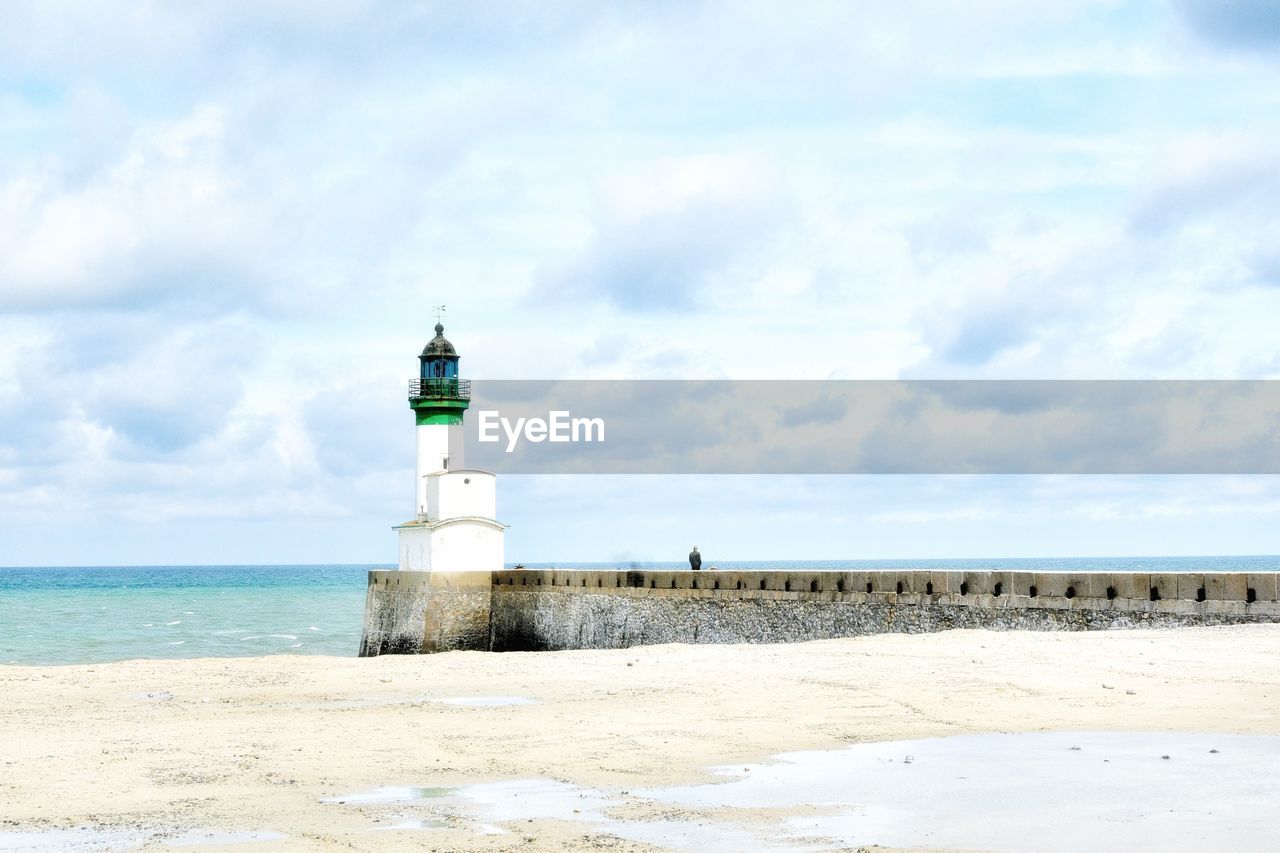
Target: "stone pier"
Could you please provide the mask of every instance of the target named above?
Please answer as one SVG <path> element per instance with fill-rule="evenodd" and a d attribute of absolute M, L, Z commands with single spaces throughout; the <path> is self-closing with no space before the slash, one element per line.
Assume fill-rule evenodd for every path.
<path fill-rule="evenodd" d="M 1020 571 L 839 571 L 806 570 L 736 571 L 507 570 L 465 573 L 370 572 L 361 656 L 465 649 L 507 651 L 626 647 L 659 643 L 761 643 L 792 642 L 890 632 L 919 633 L 967 627 L 1000 630 L 1095 630 L 1280 621 L 1279 573 L 1087 573 Z"/>

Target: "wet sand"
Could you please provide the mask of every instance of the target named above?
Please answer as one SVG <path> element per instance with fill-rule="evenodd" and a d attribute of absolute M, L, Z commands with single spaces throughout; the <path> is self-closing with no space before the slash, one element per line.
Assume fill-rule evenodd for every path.
<path fill-rule="evenodd" d="M 0 667 L 0 847 L 72 839 L 56 831 L 78 826 L 84 845 L 113 831 L 117 846 L 159 846 L 171 836 L 206 842 L 199 849 L 654 850 L 574 813 L 478 818 L 436 792 L 405 798 L 356 797 L 390 787 L 436 789 L 536 778 L 603 793 L 599 811 L 617 820 L 767 835 L 782 820 L 822 811 L 797 807 L 735 809 L 676 806 L 641 796 L 643 789 L 709 782 L 713 766 L 758 763 L 777 753 L 882 741 L 982 733 L 1058 731 L 1158 731 L 1280 735 L 1280 625 L 1080 633 L 1006 633 L 963 631 L 911 636 L 893 635 L 773 646 L 665 646 L 621 650 L 499 655 L 472 653 L 369 659 L 306 657 L 145 661 L 65 667 Z"/>

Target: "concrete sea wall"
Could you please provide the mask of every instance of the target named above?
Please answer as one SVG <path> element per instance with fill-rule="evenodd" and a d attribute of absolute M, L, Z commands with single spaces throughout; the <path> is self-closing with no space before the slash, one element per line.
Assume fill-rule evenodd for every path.
<path fill-rule="evenodd" d="M 490 609 L 492 597 L 492 574 L 488 572 L 456 572 L 452 573 L 404 572 L 396 570 L 376 570 L 369 573 L 365 612 L 359 655 L 363 657 L 385 654 L 405 654 L 457 650 L 488 650 L 490 643 Z"/>
<path fill-rule="evenodd" d="M 758 643 L 789 642 L 890 632 L 919 633 L 961 628 L 1008 630 L 1081 630 L 1280 621 L 1280 574 L 1207 573 L 1201 574 L 909 571 L 615 571 L 506 570 L 492 573 L 431 574 L 390 571 L 371 573 L 361 654 L 410 653 L 464 648 L 502 651 L 622 647 L 658 643 Z"/>

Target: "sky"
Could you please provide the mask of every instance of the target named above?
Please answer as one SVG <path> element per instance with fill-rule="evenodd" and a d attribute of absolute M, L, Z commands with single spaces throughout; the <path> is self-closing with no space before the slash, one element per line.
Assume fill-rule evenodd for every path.
<path fill-rule="evenodd" d="M 440 304 L 465 376 L 493 379 L 1280 379 L 1280 8 L 1268 0 L 700 3 L 441 3 L 269 0 L 197 4 L 92 0 L 72 6 L 12 0 L 0 45 L 0 565 L 393 562 L 393 525 L 412 513 L 413 421 L 403 396 Z M 1280 481 L 1275 477 L 508 477 L 498 481 L 509 561 L 678 560 L 695 541 L 711 560 L 1280 553 Z"/>

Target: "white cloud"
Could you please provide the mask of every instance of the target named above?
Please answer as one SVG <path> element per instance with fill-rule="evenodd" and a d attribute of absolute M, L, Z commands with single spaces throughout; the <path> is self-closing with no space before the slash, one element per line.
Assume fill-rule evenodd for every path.
<path fill-rule="evenodd" d="M 237 280 L 237 266 L 251 266 L 256 259 L 242 251 L 255 228 L 251 206 L 235 199 L 240 189 L 222 161 L 223 114 L 218 109 L 205 106 L 180 121 L 138 131 L 123 158 L 105 166 L 83 181 L 51 162 L 38 173 L 17 177 L 0 190 L 0 310 L 79 309 L 136 305 L 159 300 L 207 299 L 236 302 L 225 290 L 243 292 L 243 282 Z"/>
<path fill-rule="evenodd" d="M 373 559 L 390 552 L 384 516 L 395 516 L 412 442 L 401 390 L 441 301 L 470 376 L 769 377 L 848 376 L 1247 377 L 1280 375 L 1272 318 L 1280 308 L 1272 206 L 1279 68 L 1268 46 L 1208 7 L 1016 2 L 785 5 L 729 2 L 656 6 L 325 3 L 124 4 L 98 0 L 70 12 L 46 3 L 9 3 L 0 37 L 0 115 L 8 131 L 0 164 L 0 504 L 0 525 L 45 523 L 70 510 L 153 518 L 215 519 L 347 517 Z M 957 536 L 968 497 L 930 509 Z M 215 560 L 227 530 L 210 522 L 202 547 Z M 246 536 L 275 544 L 269 525 Z M 787 357 L 761 359 L 762 341 Z M 128 535 L 106 531 L 124 555 Z"/>
<path fill-rule="evenodd" d="M 768 163 L 741 156 L 703 157 L 659 161 L 611 180 L 600 192 L 591 236 L 576 256 L 549 262 L 538 277 L 533 297 L 537 301 L 578 302 L 604 298 L 625 311 L 683 311 L 736 296 L 753 283 L 761 258 L 768 258 L 768 245 L 786 233 L 790 201 L 773 187 Z"/>

